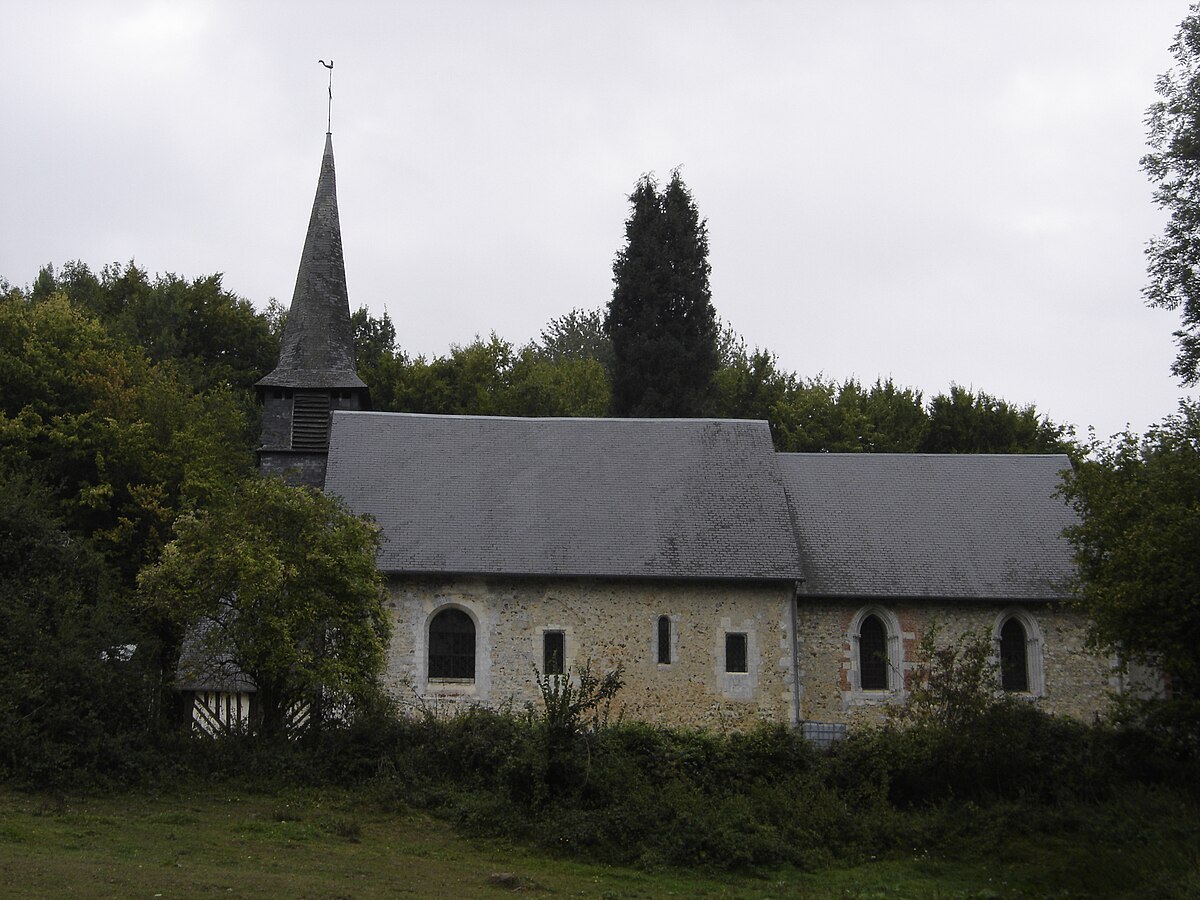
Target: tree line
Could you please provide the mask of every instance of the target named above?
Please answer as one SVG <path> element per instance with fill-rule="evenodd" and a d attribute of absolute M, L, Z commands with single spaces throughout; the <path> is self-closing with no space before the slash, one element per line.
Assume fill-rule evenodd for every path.
<path fill-rule="evenodd" d="M 956 385 L 926 400 L 922 390 L 898 385 L 891 379 L 878 379 L 867 387 L 854 378 L 839 382 L 819 376 L 804 377 L 780 368 L 776 355 L 766 350 L 751 350 L 726 326 L 710 397 L 695 413 L 703 417 L 766 419 L 777 450 L 784 452 L 1072 453 L 1074 430 L 1039 413 L 1034 405 L 1017 405 L 987 393 Z M 519 347 L 493 333 L 432 358 L 406 355 L 397 342 L 395 328 L 387 313 L 376 319 L 364 307 L 353 315 L 360 376 L 369 384 L 373 407 L 384 411 L 474 415 L 606 417 L 613 403 L 613 347 L 602 331 L 602 310 L 574 310 L 549 322 L 537 339 Z"/>

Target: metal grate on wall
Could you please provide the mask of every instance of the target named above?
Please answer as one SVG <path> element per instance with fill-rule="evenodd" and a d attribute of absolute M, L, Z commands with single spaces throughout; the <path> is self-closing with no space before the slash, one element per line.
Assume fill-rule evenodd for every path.
<path fill-rule="evenodd" d="M 847 725 L 840 723 L 833 723 L 806 721 L 801 724 L 803 737 L 823 749 L 828 749 L 834 742 L 845 739 L 847 735 Z"/>

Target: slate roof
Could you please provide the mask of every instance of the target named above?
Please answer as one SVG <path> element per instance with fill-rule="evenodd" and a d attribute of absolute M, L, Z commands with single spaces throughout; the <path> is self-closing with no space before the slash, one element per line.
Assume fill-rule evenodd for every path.
<path fill-rule="evenodd" d="M 175 689 L 183 691 L 207 691 L 252 692 L 257 691 L 254 682 L 237 667 L 227 654 L 214 652 L 207 644 L 208 635 L 215 626 L 212 620 L 205 619 L 185 634 L 176 675 Z"/>
<path fill-rule="evenodd" d="M 336 182 L 331 134 L 327 134 L 319 179 L 293 295 L 282 337 L 278 366 L 258 382 L 258 387 L 317 388 L 328 389 L 365 388 L 365 383 L 357 376 L 336 193 Z"/>
<path fill-rule="evenodd" d="M 837 597 L 1045 600 L 1066 597 L 1065 583 L 1073 571 L 1070 547 L 1060 532 L 1075 521 L 1073 512 L 1056 493 L 1060 472 L 1070 466 L 1064 455 L 798 454 L 778 454 L 794 518 L 805 577 L 804 594 Z"/>
<path fill-rule="evenodd" d="M 385 572 L 712 579 L 797 579 L 799 557 L 767 424 L 760 421 L 473 417 L 338 411 L 333 415 L 326 491 L 343 497 L 354 511 L 372 515 L 385 533 L 378 566 Z"/>

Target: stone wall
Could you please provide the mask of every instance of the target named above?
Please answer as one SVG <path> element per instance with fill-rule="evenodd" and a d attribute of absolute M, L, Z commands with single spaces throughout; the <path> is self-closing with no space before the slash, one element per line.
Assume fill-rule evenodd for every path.
<path fill-rule="evenodd" d="M 539 705 L 534 666 L 542 667 L 542 634 L 549 629 L 565 633 L 566 665 L 576 671 L 587 662 L 599 675 L 622 663 L 625 683 L 612 709 L 627 719 L 719 729 L 748 727 L 757 721 L 795 722 L 795 688 L 792 677 L 792 584 L 767 584 L 476 577 L 440 578 L 394 577 L 388 582 L 394 629 L 386 675 L 390 688 L 402 703 L 442 709 L 475 703 L 491 707 Z M 445 607 L 466 611 L 476 626 L 475 678 L 468 680 L 429 680 L 427 653 L 430 620 Z M 747 635 L 747 672 L 726 673 L 726 633 Z M 671 619 L 671 662 L 658 663 L 658 619 L 665 615 Z"/>
<path fill-rule="evenodd" d="M 883 719 L 888 708 L 904 701 L 904 685 L 912 670 L 919 638 L 936 623 L 941 645 L 947 645 L 965 633 L 983 630 L 992 637 L 1005 617 L 1016 614 L 1028 627 L 1030 659 L 1037 650 L 1041 657 L 1030 664 L 1035 676 L 1025 697 L 1048 712 L 1090 721 L 1107 705 L 1109 694 L 1121 687 L 1111 661 L 1086 651 L 1086 617 L 1052 604 L 1013 604 L 967 601 L 958 604 L 909 602 L 831 601 L 800 597 L 797 612 L 798 658 L 802 718 L 813 721 L 851 723 Z M 853 650 L 853 629 L 866 611 L 873 611 L 898 632 L 895 648 L 900 664 L 890 691 L 864 691 L 857 689 L 856 666 Z"/>
<path fill-rule="evenodd" d="M 323 488 L 325 481 L 328 456 L 327 452 L 311 452 L 284 450 L 258 450 L 258 472 L 265 476 L 280 476 L 289 484 Z"/>

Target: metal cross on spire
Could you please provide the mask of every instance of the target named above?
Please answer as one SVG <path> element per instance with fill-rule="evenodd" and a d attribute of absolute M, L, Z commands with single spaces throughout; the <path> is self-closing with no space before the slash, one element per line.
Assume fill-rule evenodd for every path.
<path fill-rule="evenodd" d="M 323 59 L 318 60 L 320 64 L 329 70 L 328 102 L 327 119 L 327 132 L 331 134 L 331 117 L 332 95 L 332 72 L 334 67 L 334 63 L 332 59 L 327 63 Z"/>

